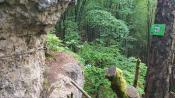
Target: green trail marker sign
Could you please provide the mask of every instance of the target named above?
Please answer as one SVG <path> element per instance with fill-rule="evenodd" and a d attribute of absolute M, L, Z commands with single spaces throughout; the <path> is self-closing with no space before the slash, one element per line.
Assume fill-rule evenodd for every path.
<path fill-rule="evenodd" d="M 165 30 L 165 26 L 167 25 L 163 24 L 153 24 L 151 27 L 151 35 L 160 36 L 164 36 Z"/>

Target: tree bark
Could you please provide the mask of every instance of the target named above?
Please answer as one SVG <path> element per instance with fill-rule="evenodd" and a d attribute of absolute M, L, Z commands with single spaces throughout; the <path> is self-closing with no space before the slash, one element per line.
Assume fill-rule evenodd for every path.
<path fill-rule="evenodd" d="M 174 62 L 172 62 L 173 55 L 173 51 L 172 50 L 174 46 L 174 43 L 173 43 L 175 39 L 174 36 L 174 29 L 173 24 L 174 26 L 174 21 L 175 1 L 173 0 L 158 0 L 157 11 L 155 22 L 155 24 L 166 24 L 166 29 L 164 37 L 152 36 L 151 42 L 150 53 L 148 69 L 146 80 L 145 97 L 146 98 L 169 98 L 169 90 L 171 86 L 170 83 L 170 79 L 171 71 L 170 71 Z"/>
<path fill-rule="evenodd" d="M 173 47 L 172 45 L 173 51 L 172 64 L 172 68 L 169 70 L 171 70 L 170 83 L 170 92 L 171 92 L 175 93 L 175 53 L 174 55 L 175 49 L 174 50 L 175 45 L 174 47 L 175 41 L 174 39 L 172 43 Z M 175 34 L 175 20 L 174 18 L 173 29 L 174 33 L 172 34 Z M 173 11 L 173 14 L 175 18 L 175 11 Z M 175 40 L 175 35 L 173 36 L 174 38 Z M 175 95 L 173 95 L 174 96 L 175 98 Z"/>

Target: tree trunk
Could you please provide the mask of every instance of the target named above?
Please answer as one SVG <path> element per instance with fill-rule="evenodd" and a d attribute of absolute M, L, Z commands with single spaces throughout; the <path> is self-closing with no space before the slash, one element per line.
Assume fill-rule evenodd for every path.
<path fill-rule="evenodd" d="M 48 31 L 56 22 L 60 15 L 64 10 L 68 3 L 67 1 L 53 0 L 47 1 L 49 0 L 0 0 L 0 98 L 39 98 L 42 90 L 42 84 L 44 79 L 43 76 L 43 72 L 45 68 L 45 58 L 44 45 L 46 37 L 45 36 Z"/>
<path fill-rule="evenodd" d="M 140 65 L 141 61 L 138 57 L 136 64 L 135 75 L 133 86 L 136 88 L 137 88 L 139 78 L 140 72 Z"/>
<path fill-rule="evenodd" d="M 174 21 L 175 1 L 173 0 L 158 0 L 157 11 L 155 23 L 158 24 L 166 24 L 166 29 L 164 37 L 152 36 L 151 42 L 150 53 L 148 69 L 148 71 L 146 79 L 145 98 L 169 98 L 169 90 L 171 86 L 170 85 L 170 71 L 173 64 L 172 60 L 173 56 L 173 52 L 172 50 L 174 46 L 173 42 L 174 42 L 175 39 L 174 36 L 173 26 L 175 22 Z"/>
<path fill-rule="evenodd" d="M 170 92 L 171 92 L 175 93 L 175 55 L 174 57 L 175 47 L 174 49 L 175 45 L 174 47 L 175 41 L 174 39 L 172 43 L 173 47 L 171 48 L 173 48 L 173 52 L 172 63 L 172 68 L 169 70 L 171 70 L 170 83 Z M 175 11 L 173 11 L 174 18 L 173 29 L 174 33 L 172 34 L 175 34 Z M 175 40 L 175 35 L 174 38 Z M 175 98 L 175 95 L 173 95 L 174 96 Z M 175 5 L 174 4 L 174 6 L 175 6 Z M 175 10 L 175 7 L 174 8 Z"/>

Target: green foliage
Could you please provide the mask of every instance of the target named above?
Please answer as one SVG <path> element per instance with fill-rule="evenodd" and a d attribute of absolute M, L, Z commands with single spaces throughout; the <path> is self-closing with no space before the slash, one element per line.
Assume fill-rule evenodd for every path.
<path fill-rule="evenodd" d="M 156 5 L 156 0 L 134 0 L 134 3 L 133 14 L 130 15 L 130 21 L 127 20 L 127 23 L 131 22 L 130 23 L 129 28 L 130 26 L 130 36 L 137 40 L 127 40 L 127 44 L 126 47 L 128 48 L 128 53 L 126 53 L 130 56 L 135 56 L 139 57 L 145 62 L 146 62 L 147 48 L 148 33 L 148 26 L 152 24 L 152 22 L 154 22 L 155 13 Z M 133 46 L 131 47 L 127 47 L 128 46 Z"/>
<path fill-rule="evenodd" d="M 134 1 L 136 0 L 114 0 L 108 1 L 104 0 L 105 4 L 105 9 L 106 7 L 108 11 L 110 11 L 116 18 L 126 21 L 127 23 L 129 19 L 128 19 L 134 12 L 133 7 L 134 9 Z"/>
<path fill-rule="evenodd" d="M 123 72 L 125 78 L 128 84 L 133 85 L 134 77 L 135 73 L 136 61 L 137 59 L 133 57 L 127 58 L 119 53 L 119 49 L 116 47 L 106 47 L 98 45 L 95 45 L 85 44 L 83 48 L 81 50 L 79 54 L 85 61 L 85 64 L 88 64 L 96 66 L 102 68 L 112 66 L 112 65 L 117 67 L 121 69 Z M 138 83 L 138 89 L 141 94 L 145 93 L 144 92 L 144 79 L 146 75 L 146 72 L 147 68 L 144 63 L 141 63 L 140 68 L 140 77 Z"/>
<path fill-rule="evenodd" d="M 128 28 L 123 21 L 119 20 L 118 20 L 113 16 L 112 15 L 112 14 L 106 11 L 100 10 L 90 10 L 92 11 L 88 11 L 85 18 L 84 22 L 84 26 L 87 26 L 85 27 L 92 30 L 88 32 L 88 31 L 87 29 L 87 33 L 97 33 L 93 35 L 99 35 L 100 40 L 101 40 L 108 45 L 108 46 L 113 44 L 113 45 L 117 43 L 115 42 L 119 42 L 121 41 L 128 36 L 129 31 Z M 91 36 L 93 36 L 92 34 Z M 92 31 L 93 30 L 95 31 Z"/>
<path fill-rule="evenodd" d="M 119 20 L 118 20 L 113 16 L 109 12 L 101 10 L 90 10 L 92 11 L 88 11 L 85 18 L 84 25 L 87 26 L 85 27 L 93 30 L 95 31 L 86 32 L 89 33 L 98 33 L 94 35 L 98 35 L 99 40 L 104 43 L 108 46 L 113 44 L 113 45 L 117 43 L 115 42 L 119 42 L 121 41 L 126 37 L 127 37 L 129 31 L 128 28 L 123 21 Z"/>
<path fill-rule="evenodd" d="M 94 66 L 88 65 L 86 66 L 85 67 L 85 83 L 84 88 L 88 93 L 89 94 L 93 97 L 91 98 L 114 98 L 115 94 L 110 87 L 110 81 L 108 81 L 105 77 L 105 73 L 104 69 L 98 68 Z"/>
<path fill-rule="evenodd" d="M 61 40 L 57 37 L 56 36 L 55 34 L 49 33 L 48 32 L 47 41 L 47 46 L 49 50 L 49 51 L 53 52 L 51 51 L 56 52 L 63 52 L 64 50 L 64 52 L 69 54 L 73 56 L 76 60 L 78 60 L 80 64 L 84 65 L 84 59 L 83 59 L 77 54 L 71 51 L 70 50 L 70 49 L 63 45 Z M 47 53 L 48 57 L 48 59 L 52 59 L 53 58 L 49 58 L 49 56 L 52 56 L 48 54 Z"/>
<path fill-rule="evenodd" d="M 129 53 L 129 55 L 136 56 L 144 55 L 143 56 L 145 57 L 146 54 L 145 54 L 147 50 L 146 51 L 147 47 L 147 34 L 148 30 L 147 32 L 148 25 L 147 27 L 148 17 L 148 8 L 147 4 L 148 0 L 134 0 L 134 4 L 135 6 L 133 10 L 134 10 L 134 13 L 130 16 L 132 20 L 131 19 L 130 29 L 131 33 L 130 34 L 132 37 L 136 39 L 137 40 L 130 41 L 132 40 L 128 40 L 128 43 L 127 44 L 134 46 L 132 47 L 128 47 Z"/>
<path fill-rule="evenodd" d="M 112 47 L 106 47 L 98 45 L 92 45 L 85 43 L 87 44 L 84 44 L 82 49 L 80 50 L 79 55 L 84 59 L 86 64 L 89 64 L 98 66 L 102 68 L 106 67 L 107 66 L 113 65 L 115 64 L 114 61 L 114 57 L 119 54 L 118 52 L 119 50 L 113 46 L 114 47 L 110 46 Z"/>
<path fill-rule="evenodd" d="M 116 58 L 116 67 L 121 68 L 119 69 L 123 70 L 123 73 L 128 84 L 133 85 L 134 78 L 135 74 L 136 63 L 137 59 L 133 57 L 127 58 L 121 55 L 117 57 Z M 138 87 L 139 93 L 143 94 L 144 92 L 144 88 L 145 80 L 146 72 L 147 68 L 144 63 L 141 63 L 140 66 L 140 75 L 138 83 Z"/>
<path fill-rule="evenodd" d="M 47 48 L 48 46 L 49 50 L 56 51 L 63 51 L 64 49 L 62 46 L 64 45 L 60 42 L 62 42 L 58 37 L 57 38 L 55 34 L 53 34 L 49 33 L 47 37 L 48 37 L 47 40 Z"/>
<path fill-rule="evenodd" d="M 89 1 L 85 7 L 85 12 L 87 12 L 93 10 L 103 10 L 103 6 L 98 2 L 94 0 L 93 1 Z"/>
<path fill-rule="evenodd" d="M 80 37 L 78 29 L 78 27 L 77 23 L 69 20 L 70 21 L 65 21 L 64 26 L 65 24 L 65 37 L 64 42 L 65 40 L 66 46 L 68 46 L 72 51 L 76 51 L 78 47 L 79 48 L 80 47 L 79 43 L 80 45 Z"/>
<path fill-rule="evenodd" d="M 128 56 L 135 56 L 139 57 L 145 61 L 147 45 L 147 27 L 148 29 L 147 23 L 149 19 L 155 20 L 153 18 L 155 13 L 154 12 L 156 4 L 156 0 L 78 0 L 76 6 L 71 6 L 68 11 L 64 14 L 64 18 L 62 20 L 68 21 L 67 20 L 75 21 L 78 25 L 79 29 L 79 31 L 81 34 L 85 32 L 92 36 L 92 39 L 100 37 L 97 42 L 99 42 L 106 45 L 111 44 L 117 44 L 115 43 L 121 44 L 120 50 L 121 49 L 122 49 L 124 54 Z M 127 23 L 127 27 L 129 30 L 129 37 L 128 35 L 124 38 L 120 38 L 120 35 L 115 32 L 115 29 L 112 30 L 105 26 L 104 30 L 100 28 L 98 28 L 98 24 L 95 28 L 95 26 L 88 26 L 86 18 L 87 18 L 87 14 L 94 11 L 107 11 L 109 15 L 103 15 L 110 19 L 111 19 L 110 16 L 111 14 L 114 18 L 122 20 L 126 25 Z M 91 17 L 93 21 L 101 21 L 101 23 L 99 22 L 101 24 L 107 24 L 104 22 L 108 22 L 108 19 L 106 21 L 106 18 L 102 17 L 104 21 L 99 20 L 101 19 L 98 17 L 102 14 L 96 15 L 91 14 L 90 19 Z M 59 32 L 66 33 L 58 29 L 64 29 L 65 27 L 64 26 L 59 28 L 57 26 L 57 31 Z M 83 40 L 87 40 L 87 36 L 81 36 L 82 41 Z M 73 44 L 76 42 L 70 42 L 67 44 L 71 44 L 69 47 L 73 47 L 71 45 L 77 46 Z M 94 12 L 98 14 L 100 12 Z M 86 26 L 83 29 L 82 26 Z M 118 43 L 119 40 L 122 43 Z M 150 11 L 152 12 L 148 12 L 148 10 Z M 91 41 L 93 40 L 89 40 L 87 41 Z M 63 22 L 65 22 L 64 21 L 60 21 Z M 147 2 L 149 1 L 150 3 Z M 60 23 L 63 24 L 65 23 Z M 116 40 L 117 37 L 117 42 Z"/>

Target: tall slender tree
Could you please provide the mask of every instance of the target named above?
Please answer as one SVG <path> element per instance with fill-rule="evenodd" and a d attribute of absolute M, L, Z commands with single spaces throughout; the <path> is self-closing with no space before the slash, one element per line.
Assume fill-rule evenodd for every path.
<path fill-rule="evenodd" d="M 169 93 L 170 95 L 171 86 L 173 83 L 170 84 L 171 76 L 171 71 L 172 67 L 174 64 L 174 56 L 173 54 L 175 37 L 174 34 L 175 33 L 174 29 L 175 21 L 174 23 L 175 17 L 175 1 L 173 0 L 158 0 L 157 10 L 155 22 L 157 24 L 166 24 L 166 29 L 164 37 L 152 36 L 151 42 L 150 53 L 149 61 L 148 70 L 146 81 L 147 80 L 145 91 L 146 91 L 145 96 L 145 98 L 170 98 Z"/>

